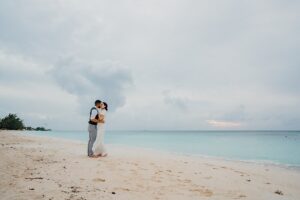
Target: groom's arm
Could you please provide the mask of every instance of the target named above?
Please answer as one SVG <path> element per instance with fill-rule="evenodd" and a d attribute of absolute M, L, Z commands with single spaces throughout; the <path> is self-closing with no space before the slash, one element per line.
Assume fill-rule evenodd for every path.
<path fill-rule="evenodd" d="M 96 110 L 92 110 L 91 117 L 90 116 L 91 121 L 95 122 L 96 123 L 105 123 L 104 118 L 104 116 L 103 115 L 99 115 L 99 117 L 100 118 L 96 119 L 95 118 L 98 113 Z"/>
<path fill-rule="evenodd" d="M 99 119 L 96 119 L 94 118 L 90 120 L 96 123 L 105 123 L 104 118 L 104 117 L 99 116 Z"/>
<path fill-rule="evenodd" d="M 105 123 L 104 119 L 92 119 L 90 120 L 96 123 Z"/>

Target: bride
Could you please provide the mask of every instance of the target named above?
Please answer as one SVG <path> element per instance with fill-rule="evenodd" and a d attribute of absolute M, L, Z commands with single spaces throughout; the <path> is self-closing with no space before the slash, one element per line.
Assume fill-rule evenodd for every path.
<path fill-rule="evenodd" d="M 104 134 L 105 130 L 104 127 L 104 123 L 98 123 L 97 126 L 97 136 L 92 148 L 94 156 L 99 157 L 103 157 L 107 156 L 106 150 L 104 146 L 103 139 L 104 141 Z M 99 118 L 103 117 L 104 121 L 105 119 L 106 112 L 108 107 L 106 102 L 101 102 L 100 107 L 98 110 L 99 114 Z"/>

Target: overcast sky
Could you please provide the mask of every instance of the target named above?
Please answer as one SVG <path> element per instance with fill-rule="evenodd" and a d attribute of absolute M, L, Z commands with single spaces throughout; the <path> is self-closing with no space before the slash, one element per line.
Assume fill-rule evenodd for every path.
<path fill-rule="evenodd" d="M 137 129 L 141 130 L 164 129 L 181 130 L 218 129 L 300 129 L 300 1 L 288 0 L 253 0 L 249 1 L 233 0 L 180 0 L 131 0 L 109 1 L 94 0 L 89 1 L 69 0 L 0 0 L 0 118 L 9 113 L 17 113 L 24 121 L 26 125 L 37 126 L 41 125 L 56 130 L 86 130 L 89 110 L 96 98 L 108 102 L 109 108 L 107 119 L 107 129 Z"/>

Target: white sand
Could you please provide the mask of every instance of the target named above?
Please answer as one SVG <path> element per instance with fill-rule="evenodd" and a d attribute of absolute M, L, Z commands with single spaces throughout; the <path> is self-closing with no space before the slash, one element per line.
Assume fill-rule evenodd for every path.
<path fill-rule="evenodd" d="M 296 200 L 300 199 L 300 171 L 276 166 L 214 159 L 180 155 L 136 148 L 107 145 L 109 153 L 108 157 L 93 159 L 86 157 L 86 144 L 78 142 L 52 138 L 29 136 L 10 131 L 0 131 L 0 177 L 0 199 L 78 199 L 124 199 L 128 200 L 141 199 L 217 199 L 224 200 L 228 199 L 271 200 L 281 199 Z M 282 191 L 283 195 L 275 194 L 276 189 Z"/>

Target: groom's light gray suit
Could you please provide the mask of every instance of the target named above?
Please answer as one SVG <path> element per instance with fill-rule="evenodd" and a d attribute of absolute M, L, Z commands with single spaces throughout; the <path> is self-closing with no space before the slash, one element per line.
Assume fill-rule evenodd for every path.
<path fill-rule="evenodd" d="M 89 134 L 88 151 L 88 156 L 92 156 L 93 154 L 92 148 L 97 136 L 97 123 L 90 120 L 93 119 L 97 119 L 99 118 L 98 111 L 94 106 L 92 109 L 91 107 L 90 114 L 88 129 Z"/>

